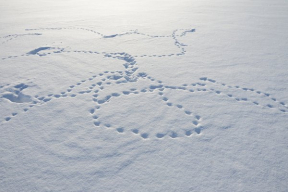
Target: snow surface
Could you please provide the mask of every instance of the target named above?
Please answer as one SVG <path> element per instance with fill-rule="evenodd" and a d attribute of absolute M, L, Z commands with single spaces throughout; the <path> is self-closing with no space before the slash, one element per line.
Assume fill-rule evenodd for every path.
<path fill-rule="evenodd" d="M 2 0 L 0 4 L 0 163 L 0 192 L 53 191 L 193 191 L 197 192 L 222 191 L 284 192 L 288 190 L 288 54 L 288 1 L 284 0 L 232 0 L 173 0 L 147 0 L 143 1 L 121 0 L 81 0 L 32 0 L 28 1 L 12 0 L 6 1 Z"/>

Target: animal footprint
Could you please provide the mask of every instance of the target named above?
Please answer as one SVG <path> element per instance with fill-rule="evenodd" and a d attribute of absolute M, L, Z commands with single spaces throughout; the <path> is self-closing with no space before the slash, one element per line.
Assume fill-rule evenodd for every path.
<path fill-rule="evenodd" d="M 238 102 L 249 102 L 255 106 L 259 106 L 263 108 L 272 109 L 277 109 L 281 112 L 286 112 L 288 108 L 283 101 L 278 101 L 275 97 L 271 97 L 271 94 L 260 91 L 253 88 L 242 87 L 238 85 L 232 86 L 225 83 L 222 83 L 212 79 L 205 77 L 201 77 L 200 80 L 207 83 L 210 88 L 211 92 L 215 93 L 220 96 L 222 95 L 225 96 L 225 95 L 231 98 L 232 99 L 234 99 Z"/>
<path fill-rule="evenodd" d="M 191 115 L 192 113 L 188 110 L 183 109 L 183 106 L 175 104 L 175 108 L 165 105 L 161 102 L 167 102 L 169 99 L 165 97 L 160 97 L 156 92 L 152 94 L 147 95 L 143 94 L 137 94 L 132 97 L 123 93 L 121 96 L 115 97 L 109 102 L 104 102 L 101 106 L 102 112 L 94 111 L 98 119 L 93 123 L 97 127 L 101 126 L 100 122 L 104 122 L 104 126 L 111 123 L 111 127 L 118 126 L 118 128 L 115 128 L 117 133 L 123 133 L 124 129 L 146 140 L 151 138 L 156 139 L 168 138 L 173 139 L 184 137 L 188 137 L 194 134 L 200 134 L 200 128 L 198 128 L 200 121 L 200 116 Z M 109 111 L 113 111 L 114 115 L 110 116 Z M 117 106 L 121 103 L 121 107 Z M 132 128 L 136 126 L 138 128 Z"/>

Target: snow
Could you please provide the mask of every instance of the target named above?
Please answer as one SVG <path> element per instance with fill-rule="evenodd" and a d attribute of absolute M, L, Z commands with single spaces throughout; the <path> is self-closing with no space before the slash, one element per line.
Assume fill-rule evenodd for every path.
<path fill-rule="evenodd" d="M 288 191 L 288 135 L 287 131 L 288 105 L 288 69 L 287 65 L 288 25 L 288 2 L 284 0 L 227 1 L 167 0 L 142 1 L 122 0 L 99 1 L 32 0 L 28 1 L 11 0 L 1 2 L 0 9 L 0 191 L 181 191 L 256 191 Z"/>

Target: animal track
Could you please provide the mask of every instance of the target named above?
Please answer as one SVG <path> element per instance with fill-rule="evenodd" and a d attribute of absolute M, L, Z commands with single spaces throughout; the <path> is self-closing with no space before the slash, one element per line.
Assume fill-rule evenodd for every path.
<path fill-rule="evenodd" d="M 284 102 L 280 101 L 273 97 L 271 97 L 271 94 L 262 92 L 254 89 L 255 88 L 251 88 L 241 87 L 237 85 L 233 86 L 225 84 L 227 83 L 222 83 L 212 79 L 210 79 L 206 77 L 201 77 L 200 80 L 209 83 L 210 91 L 215 93 L 218 94 L 222 93 L 227 96 L 239 102 L 249 102 L 252 104 L 259 106 L 263 108 L 268 108 L 272 109 L 274 108 L 284 113 L 288 111 L 288 107 Z M 241 97 L 240 95 L 244 93 L 246 93 L 246 97 Z M 221 91 L 217 90 L 215 89 L 221 89 Z M 233 94 L 232 94 L 228 92 L 233 92 Z M 261 104 L 259 104 L 263 102 L 265 103 Z M 261 96 L 261 99 L 258 97 Z M 235 95 L 239 95 L 239 97 L 237 96 Z"/>
<path fill-rule="evenodd" d="M 184 48 L 185 45 L 179 41 L 177 37 L 181 37 L 185 36 L 188 32 L 195 32 L 195 29 L 178 29 L 173 31 L 171 35 L 165 35 L 167 36 L 159 35 L 152 35 L 139 32 L 136 30 L 131 31 L 120 34 L 106 35 L 96 31 L 90 29 L 80 28 L 72 28 L 74 27 L 67 28 L 63 28 L 48 28 L 30 29 L 26 29 L 26 31 L 65 31 L 74 30 L 86 31 L 97 35 L 104 39 L 111 39 L 134 34 L 134 35 L 145 36 L 151 38 L 172 38 L 174 41 L 174 46 L 178 48 L 181 52 L 169 54 L 154 54 L 149 55 L 145 54 L 141 55 L 133 55 L 134 58 L 141 57 L 163 57 L 180 56 L 184 55 L 186 51 Z M 118 59 L 118 54 L 122 55 L 126 54 L 124 52 L 108 53 L 110 52 L 91 50 L 81 50 L 71 49 L 60 47 L 44 46 L 46 47 L 39 47 L 20 55 L 18 55 L 3 57 L 2 60 L 15 58 L 19 57 L 36 56 L 34 55 L 41 56 L 47 56 L 52 54 L 71 53 L 76 53 L 93 54 L 104 55 L 105 57 L 109 57 L 113 58 Z M 23 37 L 29 35 L 44 35 L 41 33 L 27 33 L 29 34 L 10 35 L 12 36 Z M 180 35 L 176 33 L 182 32 Z M 2 37 L 3 39 L 6 37 Z M 10 39 L 13 40 L 14 38 Z"/>
<path fill-rule="evenodd" d="M 34 36 L 43 35 L 40 33 L 29 33 L 27 34 L 15 34 L 9 35 L 2 37 L 1 36 L 2 41 L 1 44 L 4 44 L 17 38 L 25 36 Z"/>
<path fill-rule="evenodd" d="M 107 96 L 107 95 L 102 97 L 105 98 L 99 103 L 98 104 L 102 105 L 106 105 L 109 101 L 108 102 L 107 98 L 111 99 L 113 97 L 110 95 L 113 95 L 119 97 L 126 97 L 131 95 L 140 94 L 140 90 L 148 90 L 146 91 L 142 91 L 141 94 L 150 93 L 154 93 L 155 91 L 155 95 L 160 95 L 157 97 L 161 97 L 162 102 L 167 102 L 169 99 L 158 94 L 156 94 L 158 90 L 159 91 L 164 90 L 163 86 L 158 85 L 156 89 L 154 86 L 149 86 L 145 88 L 140 89 L 132 88 L 128 91 L 122 91 L 122 93 L 116 93 L 118 94 L 112 93 L 112 94 Z M 153 132 L 145 130 L 145 127 L 143 130 L 144 132 L 138 130 L 140 129 L 131 129 L 131 127 L 125 127 L 125 126 L 121 128 L 128 130 L 131 130 L 131 132 L 139 136 L 143 139 L 154 138 L 158 139 L 167 136 L 166 138 L 175 138 L 179 137 L 179 135 L 176 131 L 172 131 L 166 130 L 162 133 L 160 132 L 152 134 L 151 133 Z M 190 121 L 190 130 L 185 130 L 181 129 L 182 132 L 181 137 L 186 136 L 191 136 L 192 134 L 196 127 L 200 125 L 200 117 L 199 115 L 191 116 L 192 112 L 188 111 L 190 110 L 185 110 L 182 105 L 176 104 L 173 105 L 179 110 L 180 114 L 181 112 L 184 116 L 186 115 L 188 119 L 192 119 Z M 117 128 L 116 127 L 116 131 L 120 133 L 121 131 Z M 98 123 L 96 123 L 95 126 L 102 126 Z M 101 113 L 99 113 L 98 116 L 101 116 Z M 109 126 L 113 128 L 113 125 Z"/>
<path fill-rule="evenodd" d="M 150 54 L 133 55 L 123 52 L 106 52 L 99 50 L 85 50 L 69 49 L 61 47 L 44 46 L 39 46 L 32 50 L 27 50 L 24 54 L 2 58 L 2 60 L 20 57 L 47 56 L 53 54 L 94 54 L 101 55 L 105 57 L 123 61 L 123 65 L 124 69 L 120 71 L 105 71 L 95 74 L 72 84 L 65 89 L 58 93 L 32 97 L 33 96 L 25 95 L 21 92 L 30 86 L 23 83 L 14 86 L 8 85 L 1 85 L 0 89 L 8 90 L 1 95 L 1 97 L 16 103 L 27 103 L 31 107 L 40 106 L 57 99 L 74 98 L 80 95 L 88 95 L 91 99 L 91 106 L 87 114 L 91 116 L 91 125 L 97 128 L 115 129 L 115 133 L 122 134 L 131 133 L 132 135 L 137 136 L 144 140 L 153 139 L 174 139 L 202 134 L 204 129 L 202 126 L 202 117 L 195 112 L 178 103 L 172 102 L 166 94 L 167 90 L 185 91 L 189 94 L 195 94 L 199 92 L 210 92 L 218 96 L 227 96 L 227 99 L 232 99 L 236 102 L 249 102 L 255 106 L 260 106 L 270 109 L 276 108 L 285 114 L 288 110 L 288 106 L 283 102 L 276 99 L 269 94 L 250 88 L 235 86 L 231 86 L 206 77 L 200 77 L 200 82 L 182 84 L 182 86 L 168 85 L 144 72 L 139 72 L 136 57 L 175 57 L 185 55 L 185 44 L 181 43 L 179 39 L 191 32 L 195 32 L 195 29 L 184 29 L 174 30 L 171 35 L 153 35 L 141 33 L 136 30 L 123 33 L 106 35 L 90 29 L 80 28 L 43 28 L 41 29 L 27 29 L 27 31 L 32 31 L 37 30 L 42 31 L 57 30 L 55 31 L 70 30 L 77 30 L 89 32 L 99 36 L 104 39 L 111 39 L 134 34 L 144 36 L 151 38 L 172 38 L 175 46 L 180 52 L 161 54 Z M 177 112 L 177 118 L 181 118 L 188 122 L 182 127 L 169 127 L 169 123 L 161 130 L 143 127 L 121 126 L 117 124 L 113 125 L 112 122 L 102 122 L 101 118 L 103 115 L 101 109 L 107 106 L 116 99 L 122 99 L 134 96 L 148 95 L 148 93 L 159 99 L 159 104 L 163 106 L 162 108 Z M 13 35 L 1 38 L 6 40 L 1 43 L 7 42 L 26 35 L 42 35 L 42 33 L 29 33 L 27 34 Z M 113 91 L 109 94 L 109 88 L 116 86 L 127 85 L 128 88 L 117 92 Z M 261 105 L 261 100 L 255 100 L 259 95 L 268 99 L 270 103 L 265 105 Z M 8 122 L 20 113 L 20 112 L 13 112 L 10 117 L 5 117 L 3 121 Z M 244 96 L 240 96 L 242 92 L 249 93 Z M 22 112 L 27 112 L 28 108 L 24 107 Z M 144 86 L 141 86 L 141 82 L 148 83 Z M 249 97 L 252 93 L 258 96 Z"/>
<path fill-rule="evenodd" d="M 6 88 L 6 90 L 3 94 L 2 92 L 2 98 L 8 99 L 10 101 L 16 103 L 25 103 L 30 102 L 32 101 L 31 96 L 23 94 L 22 91 L 23 90 L 29 87 L 28 86 L 27 84 L 21 83 L 22 84 L 18 84 L 12 87 Z"/>

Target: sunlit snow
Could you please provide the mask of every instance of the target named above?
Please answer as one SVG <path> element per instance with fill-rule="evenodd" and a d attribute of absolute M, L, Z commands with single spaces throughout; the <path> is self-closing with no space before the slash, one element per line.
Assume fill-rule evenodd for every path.
<path fill-rule="evenodd" d="M 0 191 L 92 191 L 177 191 L 181 192 L 220 191 L 260 191 L 288 191 L 288 69 L 287 65 L 288 35 L 288 2 L 284 0 L 226 1 L 173 0 L 139 1 L 125 0 L 97 1 L 33 0 L 29 1 L 9 0 L 0 3 L 0 114 Z"/>

